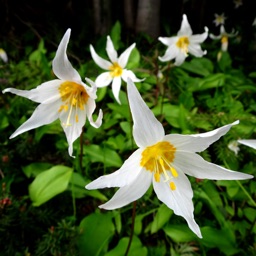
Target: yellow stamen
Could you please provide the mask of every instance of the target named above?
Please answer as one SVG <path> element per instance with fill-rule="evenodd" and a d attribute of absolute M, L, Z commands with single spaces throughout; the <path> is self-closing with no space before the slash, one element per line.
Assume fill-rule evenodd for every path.
<path fill-rule="evenodd" d="M 160 176 L 159 172 L 156 172 L 154 175 L 155 180 L 156 182 L 160 182 Z"/>
<path fill-rule="evenodd" d="M 58 89 L 61 97 L 61 99 L 64 104 L 60 106 L 59 110 L 58 111 L 60 112 L 64 110 L 65 111 L 69 111 L 66 123 L 63 124 L 66 126 L 71 126 L 74 121 L 78 123 L 78 118 L 77 111 L 78 109 L 83 110 L 89 98 L 89 96 L 87 93 L 85 88 L 81 85 L 74 82 L 69 81 L 65 81 L 67 82 L 62 83 Z M 73 109 L 75 109 L 75 115 L 72 116 Z M 70 121 L 71 117 L 76 119 L 73 121 Z"/>
<path fill-rule="evenodd" d="M 111 70 L 110 74 L 113 78 L 116 77 L 117 77 L 121 76 L 123 71 L 122 67 L 120 67 L 120 65 L 116 62 L 114 62 L 112 66 L 109 67 L 110 72 Z"/>
<path fill-rule="evenodd" d="M 221 39 L 221 43 L 227 43 L 228 41 L 228 37 L 227 36 L 223 36 Z"/>
<path fill-rule="evenodd" d="M 173 167 L 170 168 L 170 169 L 173 176 L 174 177 L 178 177 L 178 174 L 175 168 Z"/>
<path fill-rule="evenodd" d="M 176 46 L 181 49 L 182 52 L 187 55 L 188 53 L 188 46 L 190 42 L 189 41 L 188 37 L 184 36 L 185 37 L 180 37 L 176 43 Z"/>
<path fill-rule="evenodd" d="M 175 189 L 176 191 L 176 186 L 174 182 L 171 181 L 169 185 L 170 185 L 170 189 L 174 191 Z"/>

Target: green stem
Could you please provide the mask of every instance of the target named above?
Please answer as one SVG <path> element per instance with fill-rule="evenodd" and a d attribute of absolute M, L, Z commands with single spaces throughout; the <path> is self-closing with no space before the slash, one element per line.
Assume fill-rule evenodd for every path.
<path fill-rule="evenodd" d="M 74 190 L 74 177 L 72 174 L 71 192 L 72 190 L 72 199 L 73 213 L 74 218 L 76 218 L 76 202 Z"/>
<path fill-rule="evenodd" d="M 239 186 L 243 191 L 248 198 L 251 203 L 255 208 L 256 206 L 256 204 L 252 197 L 250 195 L 241 183 L 240 181 L 236 180 L 236 181 Z"/>

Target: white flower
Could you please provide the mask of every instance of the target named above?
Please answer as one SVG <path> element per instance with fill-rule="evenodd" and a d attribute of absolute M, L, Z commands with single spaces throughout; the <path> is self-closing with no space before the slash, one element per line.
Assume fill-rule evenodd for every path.
<path fill-rule="evenodd" d="M 236 9 L 241 6 L 243 5 L 243 1 L 241 0 L 233 0 L 234 6 L 235 4 L 235 9 Z"/>
<path fill-rule="evenodd" d="M 205 150 L 211 144 L 227 133 L 232 126 L 239 123 L 238 121 L 209 132 L 193 135 L 165 134 L 162 124 L 158 121 L 143 100 L 132 81 L 128 78 L 128 98 L 134 123 L 133 130 L 133 136 L 136 143 L 139 148 L 126 160 L 121 168 L 114 173 L 100 177 L 86 186 L 87 189 L 96 189 L 108 187 L 121 187 L 114 196 L 106 203 L 98 207 L 110 210 L 122 207 L 142 197 L 152 183 L 157 197 L 177 214 L 185 218 L 190 228 L 198 237 L 202 237 L 199 227 L 195 221 L 193 213 L 194 209 L 192 200 L 193 192 L 189 180 L 185 174 L 193 176 L 200 179 L 224 179 L 228 180 L 253 178 L 250 175 L 232 171 L 206 161 L 196 153 Z"/>
<path fill-rule="evenodd" d="M 8 57 L 5 51 L 1 48 L 0 49 L 0 57 L 6 64 L 8 61 Z"/>
<path fill-rule="evenodd" d="M 97 88 L 91 80 L 87 79 L 85 80 L 92 86 L 90 87 L 83 83 L 79 74 L 72 66 L 67 57 L 66 51 L 70 36 L 71 31 L 69 28 L 65 34 L 60 43 L 52 63 L 54 74 L 59 78 L 44 83 L 29 91 L 10 88 L 3 90 L 3 93 L 10 92 L 29 99 L 35 102 L 41 103 L 35 110 L 31 117 L 16 130 L 9 138 L 13 138 L 20 134 L 32 129 L 48 124 L 59 118 L 61 120 L 61 124 L 66 135 L 69 146 L 69 153 L 72 157 L 73 147 L 73 142 L 80 136 L 87 117 L 91 125 L 97 128 L 102 124 L 102 111 L 100 110 L 96 123 L 93 121 L 92 116 L 96 106 L 95 101 Z"/>
<path fill-rule="evenodd" d="M 246 139 L 242 140 L 238 140 L 238 143 L 248 146 L 254 149 L 256 149 L 256 140 L 252 139 Z"/>
<path fill-rule="evenodd" d="M 256 26 L 256 16 L 253 21 L 252 26 Z"/>
<path fill-rule="evenodd" d="M 238 142 L 236 141 L 232 141 L 228 144 L 228 148 L 236 154 L 234 155 L 237 155 L 240 149 L 238 146 Z"/>
<path fill-rule="evenodd" d="M 140 82 L 145 79 L 138 79 L 132 71 L 125 69 L 126 66 L 131 53 L 134 48 L 136 44 L 134 43 L 129 47 L 121 54 L 119 58 L 118 57 L 117 52 L 114 47 L 113 43 L 109 35 L 107 37 L 106 51 L 110 61 L 104 59 L 99 56 L 95 51 L 92 45 L 90 45 L 90 49 L 91 55 L 96 64 L 103 69 L 108 71 L 101 74 L 97 77 L 95 82 L 97 87 L 103 87 L 108 86 L 112 81 L 112 88 L 113 94 L 118 103 L 120 104 L 119 95 L 121 84 L 121 79 L 123 79 L 126 83 L 129 76 L 133 82 Z"/>
<path fill-rule="evenodd" d="M 215 22 L 215 26 L 224 25 L 225 23 L 226 18 L 224 13 L 220 14 L 221 15 L 218 14 L 214 14 L 215 18 L 213 22 L 214 24 Z"/>
<path fill-rule="evenodd" d="M 187 17 L 184 13 L 180 30 L 178 31 L 177 36 L 169 37 L 161 37 L 157 38 L 165 45 L 168 46 L 168 47 L 164 55 L 165 56 L 159 57 L 159 60 L 165 62 L 165 61 L 169 61 L 173 59 L 175 59 L 175 63 L 173 63 L 177 66 L 181 65 L 185 60 L 189 53 L 197 57 L 201 57 L 207 53 L 206 51 L 202 51 L 200 44 L 201 43 L 207 38 L 208 34 L 208 29 L 209 28 L 205 27 L 205 32 L 202 34 L 192 35 L 192 30 L 189 23 L 188 22 Z"/>
<path fill-rule="evenodd" d="M 221 40 L 221 50 L 223 51 L 227 51 L 228 47 L 228 38 L 234 37 L 239 33 L 232 30 L 231 33 L 227 33 L 225 30 L 224 26 L 222 24 L 220 27 L 220 34 L 216 36 L 217 35 L 210 34 L 209 36 L 210 38 L 215 40 L 218 39 L 216 40 Z"/>

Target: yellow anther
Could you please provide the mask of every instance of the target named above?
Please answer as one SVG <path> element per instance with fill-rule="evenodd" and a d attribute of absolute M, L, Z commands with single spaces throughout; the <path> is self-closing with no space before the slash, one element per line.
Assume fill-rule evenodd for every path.
<path fill-rule="evenodd" d="M 181 49 L 181 51 L 187 55 L 188 51 L 188 46 L 190 42 L 189 41 L 188 37 L 184 36 L 185 37 L 180 37 L 178 41 L 176 42 L 176 46 Z"/>
<path fill-rule="evenodd" d="M 78 122 L 79 121 L 77 113 L 75 116 L 76 122 Z"/>
<path fill-rule="evenodd" d="M 223 36 L 221 39 L 221 43 L 227 43 L 228 41 L 228 37 L 227 36 Z"/>
<path fill-rule="evenodd" d="M 176 191 L 176 186 L 174 182 L 171 181 L 169 185 L 170 185 L 170 189 L 174 191 L 175 189 Z"/>
<path fill-rule="evenodd" d="M 120 65 L 116 62 L 114 62 L 112 66 L 109 67 L 110 72 L 111 70 L 110 75 L 113 77 L 117 77 L 121 76 L 123 71 L 122 67 L 120 67 Z"/>
<path fill-rule="evenodd" d="M 173 176 L 174 177 L 178 177 L 178 173 L 174 167 L 171 167 L 170 169 Z"/>
<path fill-rule="evenodd" d="M 72 105 L 74 105 L 75 106 L 77 102 L 77 99 L 73 97 L 72 100 Z"/>
<path fill-rule="evenodd" d="M 160 176 L 159 172 L 155 172 L 154 175 L 154 177 L 156 182 L 160 182 Z"/>

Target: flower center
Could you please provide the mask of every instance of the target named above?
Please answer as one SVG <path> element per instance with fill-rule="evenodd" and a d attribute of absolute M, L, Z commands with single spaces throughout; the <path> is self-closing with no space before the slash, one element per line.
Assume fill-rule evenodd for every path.
<path fill-rule="evenodd" d="M 110 74 L 112 77 L 117 77 L 122 75 L 123 70 L 117 62 L 114 62 L 112 66 L 110 66 L 109 70 L 111 71 Z"/>
<path fill-rule="evenodd" d="M 148 147 L 146 147 L 142 153 L 142 157 L 140 163 L 140 165 L 146 169 L 146 170 L 154 173 L 154 177 L 156 182 L 160 182 L 160 174 L 164 174 L 165 178 L 164 182 L 169 181 L 170 181 L 170 187 L 171 191 L 176 189 L 175 183 L 171 181 L 173 177 L 174 178 L 178 177 L 178 174 L 176 170 L 171 164 L 173 161 L 175 157 L 176 148 L 170 143 L 166 141 L 162 141 Z"/>
<path fill-rule="evenodd" d="M 223 44 L 228 42 L 228 37 L 227 36 L 223 36 L 221 39 L 221 43 Z"/>
<path fill-rule="evenodd" d="M 188 37 L 184 36 L 185 37 L 180 37 L 176 44 L 177 47 L 181 49 L 182 52 L 186 55 L 187 55 L 188 51 L 189 40 Z"/>
<path fill-rule="evenodd" d="M 71 126 L 70 120 L 72 113 L 73 110 L 75 110 L 75 121 L 78 122 L 78 116 L 77 111 L 78 109 L 83 110 L 84 110 L 84 106 L 87 102 L 89 98 L 89 96 L 83 86 L 74 82 L 69 81 L 65 81 L 67 82 L 62 83 L 58 89 L 61 96 L 61 99 L 63 103 L 60 107 L 58 111 L 60 112 L 63 111 L 69 111 L 66 123 L 63 124 L 66 126 Z"/>

